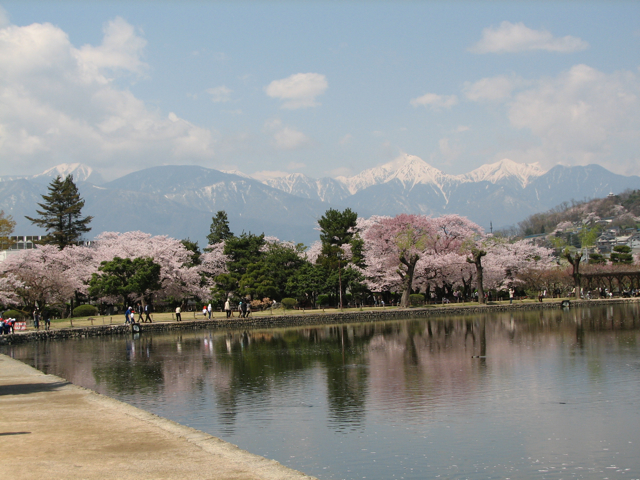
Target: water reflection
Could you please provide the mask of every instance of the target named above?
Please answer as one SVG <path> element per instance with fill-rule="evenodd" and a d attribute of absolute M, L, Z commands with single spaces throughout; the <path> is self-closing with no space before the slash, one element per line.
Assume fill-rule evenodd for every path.
<path fill-rule="evenodd" d="M 4 351 L 45 371 L 221 437 L 247 449 L 322 478 L 420 478 L 442 476 L 473 478 L 502 477 L 535 478 L 592 478 L 618 462 L 631 472 L 640 473 L 640 463 L 635 456 L 640 407 L 640 348 L 637 304 L 615 307 L 509 313 L 306 328 L 217 332 L 195 332 L 122 338 L 98 338 L 10 347 Z"/>

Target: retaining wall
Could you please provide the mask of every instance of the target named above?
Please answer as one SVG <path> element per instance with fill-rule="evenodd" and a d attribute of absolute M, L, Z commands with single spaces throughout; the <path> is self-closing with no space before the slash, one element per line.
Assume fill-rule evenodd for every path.
<path fill-rule="evenodd" d="M 227 319 L 198 320 L 166 323 L 147 323 L 139 324 L 142 332 L 159 332 L 193 330 L 201 329 L 234 330 L 252 328 L 271 328 L 381 321 L 412 318 L 439 317 L 509 311 L 517 311 L 561 308 L 561 302 L 553 300 L 542 303 L 532 303 L 496 304 L 472 306 L 459 306 L 451 305 L 440 307 L 433 307 L 402 309 L 391 308 L 368 311 L 352 311 L 325 313 L 314 310 L 303 314 L 251 317 L 244 319 L 237 318 Z M 0 336 L 0 344 L 16 344 L 35 341 L 113 335 L 132 334 L 132 325 L 103 325 L 24 332 Z M 640 299 L 610 299 L 579 301 L 571 301 L 571 307 L 582 307 L 634 303 L 639 303 Z"/>

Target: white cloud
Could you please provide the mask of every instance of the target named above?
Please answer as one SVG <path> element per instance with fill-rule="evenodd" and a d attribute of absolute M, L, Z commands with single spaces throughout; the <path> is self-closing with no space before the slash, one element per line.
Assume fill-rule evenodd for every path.
<path fill-rule="evenodd" d="M 309 138 L 303 133 L 289 127 L 285 127 L 274 134 L 274 145 L 279 149 L 288 150 L 292 150 L 308 144 Z"/>
<path fill-rule="evenodd" d="M 540 141 L 540 145 L 515 153 L 520 161 L 540 161 L 548 167 L 557 163 L 570 164 L 585 164 L 597 162 L 618 171 L 628 171 L 630 159 L 637 164 L 640 150 L 640 82 L 637 74 L 627 71 L 604 73 L 586 65 L 577 65 L 555 78 L 543 78 L 532 87 L 516 95 L 510 103 L 508 116 L 511 124 L 517 128 L 530 130 Z"/>
<path fill-rule="evenodd" d="M 77 53 L 82 65 L 86 68 L 122 70 L 142 75 L 149 66 L 140 60 L 146 45 L 146 40 L 136 34 L 134 27 L 121 18 L 118 17 L 105 25 L 103 29 L 104 36 L 102 44 L 97 47 L 85 44 Z"/>
<path fill-rule="evenodd" d="M 316 97 L 324 93 L 328 87 L 328 84 L 325 76 L 317 73 L 298 73 L 284 79 L 272 81 L 265 89 L 266 94 L 270 97 L 285 100 L 281 107 L 282 109 L 294 109 L 319 106 L 320 104 L 316 101 Z"/>
<path fill-rule="evenodd" d="M 100 46 L 75 48 L 64 31 L 50 24 L 33 24 L 25 27 L 9 26 L 0 30 L 0 155 L 5 171 L 33 172 L 50 167 L 52 162 L 83 162 L 102 169 L 106 176 L 130 171 L 132 164 L 142 168 L 162 163 L 191 163 L 195 157 L 209 159 L 213 156 L 214 132 L 196 126 L 179 118 L 174 114 L 164 115 L 155 109 L 151 109 L 125 88 L 119 88 L 114 80 L 135 74 L 136 78 L 148 68 L 141 58 L 146 41 L 137 35 L 134 28 L 118 17 L 105 26 L 104 40 Z"/>
<path fill-rule="evenodd" d="M 265 122 L 264 129 L 266 133 L 272 136 L 271 145 L 280 150 L 293 150 L 307 145 L 310 143 L 310 139 L 305 134 L 287 126 L 283 126 L 281 120 L 276 118 L 277 119 L 271 119 Z"/>
<path fill-rule="evenodd" d="M 504 75 L 500 76 L 484 78 L 473 83 L 466 82 L 463 89 L 464 94 L 469 100 L 481 102 L 486 101 L 492 102 L 505 100 L 511 96 L 512 92 L 517 86 L 523 84 L 522 80 L 514 76 L 509 77 Z"/>
<path fill-rule="evenodd" d="M 215 103 L 226 102 L 230 100 L 230 95 L 233 91 L 225 86 L 220 86 L 218 87 L 210 88 L 205 91 L 211 95 L 211 100 Z"/>
<path fill-rule="evenodd" d="M 457 104 L 458 102 L 458 97 L 455 95 L 439 95 L 432 93 L 428 93 L 420 97 L 410 100 L 410 104 L 415 107 L 423 106 L 430 107 L 434 110 L 439 110 L 444 108 L 448 109 Z"/>
<path fill-rule="evenodd" d="M 9 15 L 8 14 L 5 9 L 1 6 L 0 7 L 0 28 L 3 28 L 10 25 Z"/>
<path fill-rule="evenodd" d="M 469 49 L 472 53 L 510 53 L 539 50 L 561 53 L 569 53 L 583 50 L 589 47 L 588 43 L 576 37 L 570 36 L 559 38 L 555 37 L 549 32 L 545 30 L 536 30 L 528 28 L 521 22 L 515 24 L 504 20 L 499 27 L 491 27 L 483 29 L 481 40 Z"/>

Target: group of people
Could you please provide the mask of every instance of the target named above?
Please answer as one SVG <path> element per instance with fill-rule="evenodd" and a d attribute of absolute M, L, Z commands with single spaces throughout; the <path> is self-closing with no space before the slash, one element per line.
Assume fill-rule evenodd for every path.
<path fill-rule="evenodd" d="M 210 302 L 208 305 L 203 305 L 203 311 L 202 309 L 203 316 L 206 318 L 208 315 L 208 319 L 211 319 L 212 311 L 212 306 Z"/>
<path fill-rule="evenodd" d="M 130 305 L 125 312 L 125 324 L 135 324 L 135 315 L 138 314 L 138 323 L 148 322 L 149 323 L 153 323 L 150 315 L 152 311 L 152 307 L 149 303 L 143 306 L 139 303 L 137 303 L 134 310 Z"/>
<path fill-rule="evenodd" d="M 238 310 L 238 314 L 240 318 L 247 318 L 251 313 L 251 304 L 247 301 L 240 301 L 237 308 Z M 224 305 L 224 309 L 226 314 L 226 318 L 230 318 L 234 316 L 230 301 L 231 300 L 227 299 Z"/>
<path fill-rule="evenodd" d="M 14 333 L 15 323 L 16 322 L 15 318 L 10 318 L 4 319 L 1 315 L 0 317 L 0 335 L 5 334 Z"/>

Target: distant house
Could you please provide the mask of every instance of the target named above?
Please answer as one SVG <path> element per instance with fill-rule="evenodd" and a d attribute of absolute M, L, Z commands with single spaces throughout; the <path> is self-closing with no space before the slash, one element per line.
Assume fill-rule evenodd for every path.
<path fill-rule="evenodd" d="M 617 241 L 615 233 L 610 231 L 606 231 L 596 240 L 595 244 L 598 251 L 602 254 L 611 253 L 613 246 L 617 245 Z"/>
<path fill-rule="evenodd" d="M 640 233 L 635 233 L 629 237 L 626 244 L 633 250 L 640 250 Z"/>

